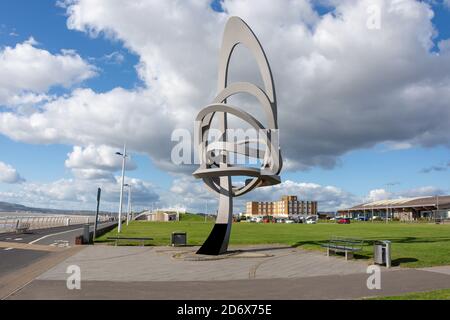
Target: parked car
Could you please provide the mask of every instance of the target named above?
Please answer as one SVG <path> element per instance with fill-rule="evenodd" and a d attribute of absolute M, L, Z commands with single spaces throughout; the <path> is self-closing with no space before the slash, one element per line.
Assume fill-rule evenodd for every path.
<path fill-rule="evenodd" d="M 369 220 L 368 217 L 358 217 L 358 219 L 356 220 L 361 221 L 368 221 Z"/>
<path fill-rule="evenodd" d="M 336 222 L 339 224 L 350 224 L 350 219 L 348 218 L 341 218 Z"/>
<path fill-rule="evenodd" d="M 285 221 L 286 224 L 291 224 L 295 222 L 294 220 L 288 219 L 286 220 Z"/>
<path fill-rule="evenodd" d="M 301 217 L 296 217 L 292 219 L 295 223 L 303 223 L 304 221 L 305 220 Z"/>

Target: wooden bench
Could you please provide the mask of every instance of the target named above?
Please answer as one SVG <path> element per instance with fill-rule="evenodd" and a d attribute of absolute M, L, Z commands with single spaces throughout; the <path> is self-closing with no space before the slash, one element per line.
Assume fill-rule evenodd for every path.
<path fill-rule="evenodd" d="M 128 240 L 137 241 L 141 241 L 141 245 L 144 246 L 144 242 L 148 240 L 153 240 L 153 238 L 145 237 L 107 237 L 107 240 L 115 240 L 115 246 L 117 246 L 118 242 L 121 240 Z"/>
<path fill-rule="evenodd" d="M 345 253 L 345 259 L 353 258 L 353 253 L 356 252 L 361 251 L 364 244 L 364 240 L 352 238 L 348 238 L 340 237 L 333 236 L 326 245 L 325 243 L 321 246 L 327 248 L 327 256 L 330 256 L 330 253 L 343 252 Z"/>

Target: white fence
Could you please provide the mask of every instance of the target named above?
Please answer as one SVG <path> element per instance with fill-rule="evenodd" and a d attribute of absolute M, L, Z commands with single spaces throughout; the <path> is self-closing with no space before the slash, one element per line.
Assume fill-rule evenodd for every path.
<path fill-rule="evenodd" d="M 14 217 L 0 218 L 0 233 L 11 232 L 15 231 L 18 228 L 25 226 L 30 230 L 35 229 L 39 229 L 56 227 L 73 225 L 91 223 L 95 222 L 95 216 L 80 216 L 76 215 L 68 216 L 67 215 L 61 216 L 56 216 L 44 216 Z M 101 222 L 108 221 L 109 217 L 103 216 L 99 216 L 97 221 Z"/>

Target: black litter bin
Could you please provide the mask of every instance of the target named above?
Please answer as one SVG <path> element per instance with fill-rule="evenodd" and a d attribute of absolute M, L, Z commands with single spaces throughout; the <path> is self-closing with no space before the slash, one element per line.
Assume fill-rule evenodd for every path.
<path fill-rule="evenodd" d="M 171 241 L 171 245 L 174 246 L 186 246 L 187 242 L 187 233 L 185 232 L 172 232 Z"/>

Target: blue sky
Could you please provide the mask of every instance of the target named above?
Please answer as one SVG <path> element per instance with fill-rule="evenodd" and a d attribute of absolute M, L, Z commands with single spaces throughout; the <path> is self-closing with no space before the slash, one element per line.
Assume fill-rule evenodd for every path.
<path fill-rule="evenodd" d="M 20 0 L 5 0 L 0 2 L 0 48 L 13 47 L 26 41 L 32 37 L 37 42 L 34 46 L 56 56 L 63 49 L 73 49 L 88 64 L 95 66 L 97 75 L 68 86 L 52 85 L 44 94 L 59 96 L 70 95 L 74 89 L 90 89 L 96 93 L 106 93 L 118 87 L 128 91 L 144 90 L 150 86 L 136 71 L 136 67 L 140 61 L 140 53 L 133 49 L 134 43 L 118 36 L 114 39 L 107 36 L 92 36 L 81 30 L 70 30 L 67 25 L 68 16 L 66 10 L 51 0 L 34 1 Z M 282 175 L 282 180 L 290 180 L 300 183 L 312 183 L 324 186 L 333 186 L 353 195 L 359 200 L 365 199 L 373 189 L 387 189 L 386 184 L 396 182 L 388 191 L 397 193 L 396 195 L 407 195 L 408 191 L 428 187 L 431 193 L 450 193 L 450 155 L 449 142 L 444 140 L 439 143 L 410 143 L 411 139 L 405 138 L 408 147 L 395 148 L 387 141 L 370 142 L 368 147 L 353 147 L 337 154 L 335 166 L 329 168 L 313 163 L 305 170 L 285 170 Z M 29 139 L 14 139 L 14 134 L 0 134 L 0 161 L 11 166 L 26 180 L 25 184 L 46 185 L 62 179 L 74 179 L 74 172 L 64 164 L 76 143 L 62 139 L 56 142 L 36 141 Z M 151 199 L 140 204 L 145 207 L 156 201 L 162 206 L 184 205 L 181 197 L 171 203 L 163 193 L 168 193 L 176 179 L 183 179 L 183 173 L 170 172 L 152 161 L 152 153 L 147 153 L 136 147 L 131 153 L 137 169 L 128 172 L 126 176 L 150 183 L 154 191 L 160 194 L 159 200 Z M 433 39 L 436 51 L 439 42 L 450 38 L 450 8 L 445 8 L 443 2 L 433 2 L 432 8 L 434 12 L 433 24 L 438 33 Z M 24 183 L 12 183 L 0 182 L 0 200 L 22 202 L 32 206 L 33 199 L 8 198 L 6 194 L 25 192 Z M 323 15 L 333 10 L 333 6 L 315 5 L 318 14 Z M 49 206 L 64 207 L 64 201 L 49 200 Z M 222 6 L 215 0 L 211 5 L 214 10 L 222 11 Z M 11 112 L 12 108 L 4 104 L 0 111 Z M 41 196 L 37 205 L 45 205 Z M 438 170 L 424 170 L 433 167 L 443 168 Z M 88 207 L 92 204 L 88 202 L 82 206 Z M 450 128 L 449 122 L 445 130 Z M 119 175 L 117 169 L 114 174 Z"/>

